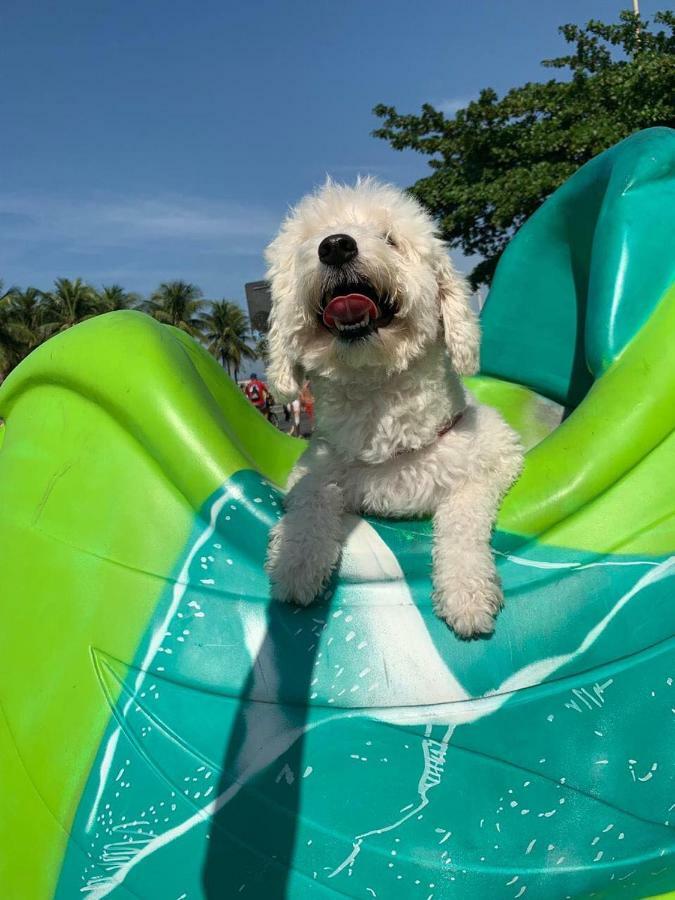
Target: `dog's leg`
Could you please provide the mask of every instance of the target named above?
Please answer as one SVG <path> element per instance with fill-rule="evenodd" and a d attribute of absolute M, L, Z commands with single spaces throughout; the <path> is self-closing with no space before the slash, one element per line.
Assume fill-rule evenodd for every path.
<path fill-rule="evenodd" d="M 503 596 L 490 545 L 491 534 L 503 489 L 493 482 L 477 480 L 466 482 L 439 504 L 434 517 L 433 563 L 434 605 L 436 613 L 450 625 L 458 636 L 465 638 L 491 633 L 494 629 L 494 617 L 503 604 Z"/>
<path fill-rule="evenodd" d="M 312 602 L 328 580 L 339 558 L 343 537 L 343 492 L 335 480 L 335 473 L 331 479 L 323 465 L 315 465 L 303 458 L 300 465 L 310 464 L 295 482 L 285 498 L 286 514 L 271 530 L 265 567 L 271 582 L 272 596 L 276 599 L 306 606 Z"/>

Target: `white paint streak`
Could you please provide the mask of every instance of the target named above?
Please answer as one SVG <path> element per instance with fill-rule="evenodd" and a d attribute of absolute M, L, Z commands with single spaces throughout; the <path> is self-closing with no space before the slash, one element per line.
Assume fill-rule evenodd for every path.
<path fill-rule="evenodd" d="M 429 803 L 427 793 L 441 782 L 447 749 L 450 738 L 454 730 L 454 726 L 448 727 L 441 741 L 431 739 L 432 725 L 427 725 L 425 729 L 425 736 L 422 741 L 422 747 L 424 762 L 422 773 L 417 788 L 419 802 L 403 816 L 392 823 L 372 829 L 354 837 L 351 852 L 329 875 L 332 879 L 347 867 L 351 869 L 361 849 L 363 842 L 369 837 L 386 833 L 394 830 L 418 813 Z"/>
<path fill-rule="evenodd" d="M 621 561 L 607 560 L 590 562 L 585 564 L 574 562 L 552 562 L 532 560 L 499 551 L 495 551 L 497 555 L 502 556 L 515 564 L 523 567 L 550 570 L 582 570 L 600 567 L 658 566 L 661 564 L 650 560 Z"/>

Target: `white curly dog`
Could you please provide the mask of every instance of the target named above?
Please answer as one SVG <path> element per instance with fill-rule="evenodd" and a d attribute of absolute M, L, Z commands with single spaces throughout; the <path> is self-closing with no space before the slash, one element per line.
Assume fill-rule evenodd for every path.
<path fill-rule="evenodd" d="M 435 236 L 433 221 L 415 200 L 395 188 L 366 178 L 349 187 L 330 182 L 291 211 L 267 252 L 272 297 L 268 375 L 277 395 L 294 397 L 305 377 L 310 379 L 316 402 L 316 428 L 308 448 L 290 475 L 284 515 L 271 532 L 266 567 L 276 599 L 307 605 L 319 594 L 337 565 L 345 535 L 344 513 L 350 512 L 392 517 L 434 516 L 433 575 L 435 611 L 463 638 L 492 632 L 503 598 L 489 541 L 501 498 L 520 472 L 523 457 L 517 436 L 494 409 L 478 404 L 465 390 L 459 376 L 477 372 L 480 328 L 469 306 L 466 284 L 451 265 L 444 244 Z"/>

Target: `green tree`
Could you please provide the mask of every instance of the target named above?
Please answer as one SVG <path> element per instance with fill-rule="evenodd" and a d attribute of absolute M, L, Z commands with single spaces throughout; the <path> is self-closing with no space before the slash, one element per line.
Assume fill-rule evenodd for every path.
<path fill-rule="evenodd" d="M 44 323 L 47 329 L 52 333 L 65 330 L 103 311 L 96 292 L 93 287 L 85 283 L 79 278 L 72 280 L 64 278 L 60 278 L 55 281 L 54 289 L 44 295 Z"/>
<path fill-rule="evenodd" d="M 267 334 L 259 331 L 254 333 L 253 336 L 255 341 L 254 350 L 256 358 L 260 359 L 267 365 L 269 358 L 269 346 Z"/>
<path fill-rule="evenodd" d="M 0 383 L 22 357 L 24 343 L 16 325 L 8 314 L 6 309 L 0 304 Z"/>
<path fill-rule="evenodd" d="M 449 119 L 430 104 L 424 104 L 420 115 L 400 115 L 394 107 L 380 104 L 373 110 L 384 122 L 374 133 L 398 150 L 412 149 L 430 157 L 431 174 L 409 188 L 438 221 L 440 234 L 452 246 L 484 257 L 469 276 L 474 287 L 490 283 L 500 254 L 515 231 L 579 166 L 633 132 L 650 126 L 675 126 L 675 13 L 657 12 L 653 21 L 664 28 L 650 31 L 649 22 L 630 12 L 622 12 L 618 23 L 608 24 L 593 20 L 584 27 L 568 24 L 558 29 L 571 47 L 570 54 L 542 62 L 547 67 L 567 71 L 567 79 L 528 83 L 510 90 L 501 99 L 491 87 L 481 91 L 479 97 Z"/>
<path fill-rule="evenodd" d="M 22 357 L 25 336 L 21 331 L 12 315 L 10 305 L 15 288 L 4 291 L 2 282 L 0 280 L 0 383 Z"/>
<path fill-rule="evenodd" d="M 248 343 L 251 337 L 248 319 L 244 312 L 236 303 L 226 300 L 213 302 L 208 311 L 201 319 L 203 339 L 208 349 L 237 381 L 239 370 L 243 358 L 256 359 L 256 352 Z"/>
<path fill-rule="evenodd" d="M 198 336 L 201 328 L 201 322 L 200 313 L 204 305 L 200 289 L 195 285 L 187 282 L 179 281 L 163 282 L 149 300 L 142 303 L 141 308 L 159 321 L 179 328 L 193 336 Z"/>
<path fill-rule="evenodd" d="M 44 323 L 44 306 L 42 293 L 32 286 L 24 290 L 14 287 L 4 293 L 0 282 L 0 372 L 4 376 L 49 335 Z"/>
<path fill-rule="evenodd" d="M 8 308 L 9 314 L 12 320 L 20 329 L 24 337 L 26 346 L 24 356 L 29 353 L 49 336 L 49 329 L 45 322 L 46 306 L 43 293 L 35 287 L 29 287 L 25 289 L 14 289 L 9 299 Z"/>
<path fill-rule="evenodd" d="M 4 283 L 2 279 L 0 279 L 0 303 L 7 298 L 11 297 L 11 295 L 18 289 L 13 286 L 5 290 Z"/>
<path fill-rule="evenodd" d="M 127 291 L 118 284 L 113 284 L 108 286 L 103 286 L 98 293 L 98 300 L 102 311 L 109 311 L 131 309 L 138 307 L 140 303 L 140 299 L 138 295 Z"/>

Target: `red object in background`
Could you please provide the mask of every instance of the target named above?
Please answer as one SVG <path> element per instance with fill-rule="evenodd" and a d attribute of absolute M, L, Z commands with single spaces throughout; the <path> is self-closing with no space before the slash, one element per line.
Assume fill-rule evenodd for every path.
<path fill-rule="evenodd" d="M 310 420 L 312 420 L 314 415 L 314 400 L 309 383 L 310 382 L 305 382 L 300 392 L 299 399 L 302 407 Z"/>
<path fill-rule="evenodd" d="M 246 396 L 252 404 L 259 408 L 264 408 L 267 398 L 269 394 L 269 390 L 264 382 L 258 379 L 250 379 L 245 386 L 244 391 Z"/>

